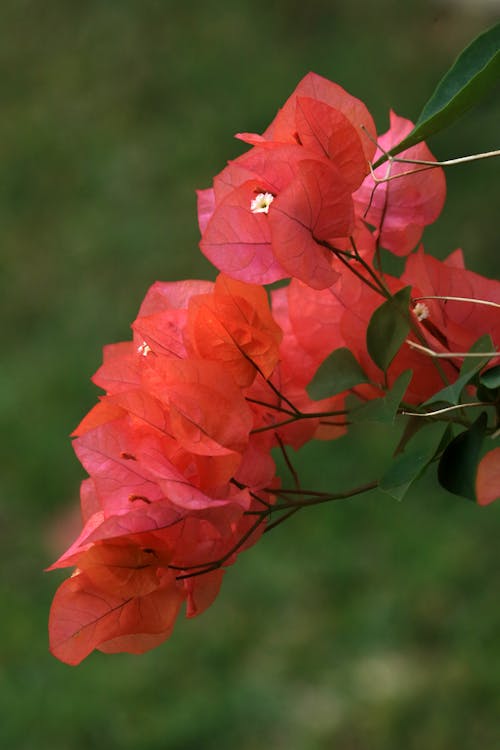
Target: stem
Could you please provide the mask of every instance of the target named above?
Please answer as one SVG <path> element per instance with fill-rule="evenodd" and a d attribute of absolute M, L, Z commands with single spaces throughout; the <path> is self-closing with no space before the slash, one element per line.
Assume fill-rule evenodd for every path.
<path fill-rule="evenodd" d="M 370 275 L 375 276 L 378 286 L 371 282 L 350 264 L 349 264 L 344 256 L 351 258 L 361 263 L 364 267 L 368 264 L 359 257 L 333 247 L 330 243 L 314 238 L 316 242 L 324 247 L 334 254 L 346 267 L 364 283 L 377 293 L 387 298 L 387 293 L 384 284 L 370 271 Z"/>
<path fill-rule="evenodd" d="M 256 520 L 242 536 L 239 540 L 225 555 L 214 561 L 187 567 L 172 565 L 167 566 L 172 570 L 185 571 L 192 571 L 176 576 L 176 580 L 184 580 L 208 573 L 221 568 L 230 557 L 235 554 L 264 521 L 275 512 L 285 510 L 290 511 L 285 516 L 273 522 L 265 529 L 264 533 L 276 527 L 299 510 L 303 508 L 323 503 L 352 497 L 373 489 L 378 486 L 378 482 L 374 481 L 345 492 L 332 494 L 320 493 L 308 493 L 300 489 L 292 490 L 275 490 L 271 488 L 263 490 L 277 495 L 289 492 L 299 494 L 309 494 L 313 496 L 302 502 L 290 500 L 262 511 L 247 511 L 245 515 L 257 515 Z"/>
<path fill-rule="evenodd" d="M 453 166 L 464 163 L 500 156 L 500 150 L 495 150 L 442 161 L 430 161 L 414 159 L 408 159 L 392 156 L 391 152 L 397 151 L 399 144 L 393 147 L 390 152 L 385 151 L 371 136 L 363 126 L 361 126 L 371 141 L 377 143 L 378 150 L 382 151 L 382 156 L 374 163 L 370 165 L 371 170 L 374 170 L 386 162 L 386 161 L 422 165 L 432 168 L 438 166 Z M 413 146 L 418 144 L 413 144 Z"/>
<path fill-rule="evenodd" d="M 463 408 L 479 407 L 486 406 L 490 406 L 494 405 L 490 402 L 471 402 L 451 406 L 436 410 L 428 412 L 412 412 L 403 410 L 399 413 L 404 416 L 421 417 L 426 418 L 448 413 L 452 411 L 459 410 Z"/>
<path fill-rule="evenodd" d="M 279 406 L 246 396 L 245 398 L 247 402 L 256 404 L 282 413 L 287 414 L 292 416 L 297 413 Z"/>
<path fill-rule="evenodd" d="M 294 422 L 306 419 L 319 419 L 321 420 L 328 417 L 339 416 L 344 416 L 351 413 L 347 410 L 324 412 L 313 412 L 309 413 L 305 412 L 299 412 L 293 415 L 288 419 L 275 423 L 252 429 L 249 434 L 256 434 L 282 427 Z M 337 426 L 344 426 L 346 423 L 328 423 Z"/>
<path fill-rule="evenodd" d="M 450 359 L 458 357 L 463 358 L 474 358 L 495 357 L 500 355 L 500 352 L 437 352 L 432 349 L 407 339 L 406 342 L 410 347 L 430 356 L 434 358 Z"/>
<path fill-rule="evenodd" d="M 245 542 L 264 520 L 270 511 L 262 511 L 262 515 L 251 526 L 240 539 L 237 544 L 232 547 L 224 556 L 217 560 L 206 564 L 204 569 L 176 576 L 176 580 L 183 580 L 210 572 L 211 572 L 221 567 Z M 173 566 L 168 566 L 174 569 L 180 569 Z M 191 566 L 194 568 L 198 568 L 202 566 Z M 182 568 L 185 570 L 189 570 L 191 568 Z"/>
<path fill-rule="evenodd" d="M 392 296 L 390 291 L 384 281 L 376 275 L 375 271 L 370 266 L 361 256 L 357 248 L 354 238 L 351 235 L 350 239 L 356 258 L 379 286 L 388 299 Z M 377 265 L 381 273 L 384 274 L 381 267 L 380 248 L 377 240 L 376 256 L 377 258 Z"/>
<path fill-rule="evenodd" d="M 284 401 L 291 409 L 293 413 L 298 414 L 299 411 L 289 399 L 281 393 L 277 387 L 268 379 L 264 378 L 266 382 L 271 389 L 279 399 Z M 263 377 L 262 373 L 260 373 Z"/>
<path fill-rule="evenodd" d="M 500 308 L 500 304 L 492 301 L 479 299 L 452 296 L 436 295 L 427 295 L 413 298 L 414 302 L 422 300 L 434 299 L 438 300 L 451 301 L 466 302 L 481 305 L 489 306 L 497 308 Z"/>
<path fill-rule="evenodd" d="M 270 531 L 278 526 L 289 518 L 300 510 L 300 508 L 296 507 L 288 511 L 285 515 L 266 526 L 264 533 L 266 533 Z"/>
<path fill-rule="evenodd" d="M 300 491 L 300 483 L 298 475 L 293 465 L 283 442 L 279 434 L 276 432 L 275 436 L 286 464 L 294 482 L 296 488 Z"/>
<path fill-rule="evenodd" d="M 373 481 L 359 487 L 341 493 L 323 494 L 311 498 L 306 501 L 295 501 L 291 500 L 272 507 L 270 513 L 293 508 L 299 509 L 337 500 L 347 499 L 371 490 L 378 487 L 378 481 Z"/>

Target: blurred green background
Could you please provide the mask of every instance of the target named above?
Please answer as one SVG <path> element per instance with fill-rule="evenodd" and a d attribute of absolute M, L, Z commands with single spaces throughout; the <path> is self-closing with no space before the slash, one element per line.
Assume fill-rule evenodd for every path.
<path fill-rule="evenodd" d="M 301 513 L 264 539 L 229 571 L 216 605 L 195 621 L 180 620 L 170 642 L 143 657 L 93 655 L 77 669 L 58 663 L 47 651 L 46 622 L 51 599 L 62 575 L 42 573 L 64 546 L 64 514 L 76 504 L 81 471 L 67 436 L 96 399 L 97 389 L 89 382 L 105 343 L 124 339 L 148 286 L 154 281 L 216 275 L 199 253 L 194 193 L 243 148 L 232 136 L 236 131 L 262 131 L 300 79 L 309 69 L 332 78 L 368 104 L 382 133 L 387 128 L 389 107 L 412 119 L 463 46 L 500 17 L 496 4 L 386 0 L 355 2 L 272 0 L 261 2 L 198 0 L 183 3 L 123 0 L 2 0 L 0 7 L 0 151 L 1 301 L 4 324 L 1 368 L 0 579 L 0 747 L 21 750 L 137 749 L 142 750 L 310 749 L 361 750 L 473 750 L 500 747 L 500 631 L 498 547 L 500 507 L 479 508 L 437 489 L 433 477 L 421 482 L 401 505 L 381 493 Z M 441 257 L 461 245 L 471 269 L 498 276 L 498 163 L 489 161 L 448 171 L 448 203 L 440 221 L 425 234 L 426 248 Z M 395 436 L 383 430 L 355 435 L 364 451 L 352 451 L 352 437 L 331 445 L 310 446 L 296 457 L 305 485 L 332 490 L 373 478 L 387 459 Z M 499 100 L 493 97 L 429 144 L 441 159 L 498 147 Z"/>

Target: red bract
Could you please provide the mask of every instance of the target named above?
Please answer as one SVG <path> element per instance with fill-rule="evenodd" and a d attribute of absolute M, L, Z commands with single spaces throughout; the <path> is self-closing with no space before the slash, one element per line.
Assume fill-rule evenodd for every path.
<path fill-rule="evenodd" d="M 289 276 L 297 277 L 315 289 L 329 287 L 339 274 L 334 254 L 328 245 L 353 233 L 355 229 L 352 195 L 368 172 L 368 163 L 376 148 L 366 133 L 375 134 L 373 122 L 364 105 L 337 86 L 310 73 L 297 88 L 263 136 L 244 134 L 239 137 L 254 145 L 252 149 L 231 163 L 215 178 L 213 191 L 200 191 L 199 196 L 199 221 L 202 232 L 201 249 L 217 267 L 236 278 L 251 282 L 268 283 Z"/>
<path fill-rule="evenodd" d="M 367 328 L 372 315 L 383 302 L 383 298 L 356 278 L 345 279 L 345 284 L 335 287 L 335 293 L 346 308 L 341 320 L 341 330 L 347 347 L 353 351 L 372 383 L 382 386 L 385 377 L 381 370 L 375 365 L 368 353 L 366 338 Z M 387 383 L 390 387 L 402 373 L 408 370 L 412 370 L 412 376 L 403 400 L 412 404 L 419 404 L 425 401 L 449 382 L 454 382 L 458 373 L 450 363 L 445 361 L 437 364 L 433 359 L 412 348 L 408 343 L 404 342 L 387 369 Z M 406 285 L 401 280 L 385 275 L 384 280 L 393 295 Z M 413 309 L 408 311 L 413 317 L 413 323 L 417 328 L 420 322 Z M 414 332 L 410 331 L 407 340 L 419 342 Z M 406 284 L 411 284 L 410 279 L 405 279 Z M 366 386 L 360 387 L 365 392 Z M 422 330 L 424 337 L 427 333 Z"/>
<path fill-rule="evenodd" d="M 416 298 L 423 296 L 421 304 L 425 305 L 425 315 L 421 321 L 432 348 L 440 352 L 467 352 L 474 343 L 483 335 L 490 334 L 496 352 L 500 349 L 500 311 L 498 307 L 481 304 L 481 301 L 500 304 L 500 282 L 480 275 L 465 269 L 461 251 L 456 251 L 443 262 L 425 253 L 422 247 L 417 252 L 408 258 L 402 281 L 413 286 L 412 295 Z M 448 299 L 428 299 L 433 296 L 463 298 L 458 300 Z M 490 366 L 500 361 L 495 358 L 490 361 Z"/>
<path fill-rule="evenodd" d="M 300 81 L 295 90 L 279 111 L 275 118 L 260 138 L 265 141 L 278 142 L 296 142 L 297 124 L 297 99 L 302 98 L 308 98 L 327 105 L 331 108 L 339 112 L 353 125 L 361 143 L 367 162 L 371 160 L 375 151 L 376 130 L 372 117 L 363 102 L 347 92 L 340 86 L 317 74 L 310 72 Z M 256 137 L 252 134 L 241 134 L 237 137 L 250 143 Z"/>
<path fill-rule="evenodd" d="M 272 317 L 266 292 L 262 287 L 239 282 L 221 274 L 217 280 L 212 294 L 198 295 L 192 298 L 190 302 L 187 329 L 191 346 L 198 357 L 216 360 L 229 372 L 237 384 L 243 387 L 251 384 L 259 371 L 265 378 L 269 376 L 277 363 L 279 346 L 283 334 Z"/>
<path fill-rule="evenodd" d="M 477 502 L 481 505 L 486 505 L 500 498 L 500 446 L 490 451 L 484 456 L 479 464 L 476 479 L 476 488 Z"/>
<path fill-rule="evenodd" d="M 110 652 L 127 650 L 132 653 L 141 653 L 160 643 L 170 635 L 178 612 L 184 598 L 184 592 L 178 588 L 173 572 L 158 576 L 157 587 L 145 594 L 117 593 L 113 590 L 104 590 L 93 582 L 86 573 L 80 572 L 63 582 L 55 595 L 49 620 L 50 645 L 52 653 L 62 661 L 75 666 L 96 647 Z"/>
<path fill-rule="evenodd" d="M 277 197 L 269 218 L 272 242 L 274 253 L 289 276 L 299 278 L 315 289 L 321 289 L 331 285 L 340 274 L 332 266 L 333 252 L 323 246 L 323 242 L 348 235 L 354 228 L 354 217 L 351 199 L 345 182 L 335 167 L 329 164 L 308 159 L 299 162 L 297 176 Z"/>
<path fill-rule="evenodd" d="M 379 180 L 390 176 L 390 180 L 376 184 L 371 174 L 367 176 L 362 185 L 354 195 L 357 216 L 361 217 L 376 229 L 376 235 L 381 246 L 400 256 L 407 255 L 418 243 L 422 235 L 423 227 L 435 221 L 443 208 L 446 192 L 444 172 L 440 167 L 423 169 L 421 165 L 396 162 L 385 163 L 373 172 Z M 375 161 L 383 154 L 382 149 L 388 151 L 403 140 L 413 128 L 412 122 L 403 118 L 390 111 L 390 129 L 378 139 L 380 146 L 375 155 Z M 398 154 L 398 158 L 415 160 L 436 161 L 428 148 L 424 143 L 420 143 Z"/>
<path fill-rule="evenodd" d="M 366 284 L 357 276 L 347 270 L 345 274 L 328 289 L 319 293 L 308 289 L 295 280 L 289 285 L 288 294 L 291 325 L 300 344 L 309 354 L 315 363 L 316 369 L 323 360 L 336 349 L 346 347 L 352 352 L 373 385 L 361 385 L 356 387 L 356 392 L 368 400 L 380 396 L 385 379 L 384 374 L 373 361 L 368 353 L 366 337 L 368 325 L 374 312 L 384 301 L 384 297 Z M 387 384 L 391 386 L 400 374 L 410 368 L 414 374 L 404 397 L 408 403 L 419 404 L 444 386 L 439 371 L 430 359 L 415 351 L 405 342 L 390 364 L 387 374 Z M 405 285 L 398 279 L 385 275 L 384 280 L 393 295 Z M 444 370 L 453 379 L 454 370 L 449 364 L 443 363 Z M 410 340 L 415 337 L 410 333 Z"/>
<path fill-rule="evenodd" d="M 262 530 L 252 528 L 253 518 L 243 514 L 240 504 L 233 504 L 223 509 L 211 507 L 199 512 L 174 511 L 166 500 L 105 519 L 99 511 L 88 519 L 81 537 L 51 568 L 77 565 L 76 573 L 58 589 L 52 606 L 49 624 L 51 651 L 60 659 L 70 664 L 77 664 L 95 648 L 108 652 L 125 651 L 140 653 L 159 644 L 169 636 L 183 600 L 187 601 L 186 617 L 196 616 L 212 603 L 219 589 L 223 573 L 221 568 L 211 569 L 212 561 L 222 558 L 227 566 L 235 561 L 237 553 L 257 540 Z M 199 576 L 179 578 L 180 573 L 189 574 L 193 567 L 206 572 Z M 86 494 L 89 483 L 84 483 Z"/>
<path fill-rule="evenodd" d="M 222 455 L 230 451 L 241 452 L 244 448 L 252 425 L 248 407 L 237 384 L 219 363 L 208 360 L 188 359 L 184 360 L 150 357 L 143 374 L 143 386 L 146 392 L 156 397 L 168 413 L 169 433 L 182 449 L 198 455 Z M 228 414 L 232 414 L 232 420 L 227 419 Z"/>

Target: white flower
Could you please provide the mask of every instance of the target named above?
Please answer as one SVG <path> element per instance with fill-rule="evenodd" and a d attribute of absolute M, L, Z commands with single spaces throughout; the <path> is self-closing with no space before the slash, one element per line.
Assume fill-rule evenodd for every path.
<path fill-rule="evenodd" d="M 144 341 L 141 345 L 137 347 L 137 351 L 140 355 L 145 356 L 147 356 L 151 351 L 151 349 L 149 345 Z"/>
<path fill-rule="evenodd" d="M 274 195 L 268 192 L 264 193 L 259 193 L 251 202 L 251 211 L 254 213 L 268 213 L 270 205 L 274 199 Z"/>
<path fill-rule="evenodd" d="M 419 322 L 429 317 L 429 308 L 425 303 L 419 302 L 414 305 L 413 312 Z"/>

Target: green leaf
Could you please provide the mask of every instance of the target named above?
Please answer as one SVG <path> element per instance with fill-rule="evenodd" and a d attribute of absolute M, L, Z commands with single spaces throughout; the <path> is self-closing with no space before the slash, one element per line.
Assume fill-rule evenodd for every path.
<path fill-rule="evenodd" d="M 449 443 L 441 458 L 438 469 L 438 481 L 445 489 L 454 494 L 476 501 L 475 488 L 475 479 L 482 445 L 486 432 L 488 418 L 486 412 L 483 412 L 468 430 L 464 431 Z"/>
<path fill-rule="evenodd" d="M 425 427 L 429 422 L 425 419 L 419 416 L 410 416 L 406 418 L 406 425 L 399 442 L 393 454 L 396 456 L 404 451 L 407 445 L 419 431 Z"/>
<path fill-rule="evenodd" d="M 454 405 L 459 403 L 460 397 L 464 387 L 472 381 L 477 374 L 484 366 L 489 361 L 490 357 L 466 357 L 463 362 L 459 376 L 455 382 L 435 394 L 425 402 L 424 406 L 436 402 L 446 402 Z M 489 335 L 484 335 L 473 344 L 469 351 L 471 353 L 491 352 L 494 348 L 492 340 Z"/>
<path fill-rule="evenodd" d="M 393 423 L 404 395 L 411 380 L 412 374 L 412 370 L 407 370 L 398 377 L 391 390 L 387 391 L 383 397 L 371 401 L 349 412 L 349 420 L 354 423 L 367 422 Z"/>
<path fill-rule="evenodd" d="M 368 325 L 366 337 L 368 353 L 377 366 L 386 371 L 407 336 L 410 329 L 409 316 L 409 307 L 411 288 L 407 286 L 399 291 L 374 311 Z"/>
<path fill-rule="evenodd" d="M 393 156 L 444 129 L 456 120 L 468 109 L 474 105 L 500 81 L 500 23 L 475 38 L 460 54 L 453 65 L 441 80 L 431 97 L 425 105 L 411 133 L 389 152 Z M 384 155 L 374 166 L 378 166 L 387 160 Z"/>
<path fill-rule="evenodd" d="M 315 400 L 319 400 L 342 392 L 351 388 L 359 384 L 369 382 L 366 375 L 350 350 L 344 347 L 336 350 L 329 355 L 319 367 L 313 379 L 307 387 L 307 391 L 310 397 Z"/>
<path fill-rule="evenodd" d="M 486 388 L 490 390 L 494 390 L 500 387 L 500 364 L 489 369 L 482 373 L 479 379 L 480 383 Z"/>
<path fill-rule="evenodd" d="M 447 425 L 441 422 L 426 422 L 422 428 L 413 438 L 410 445 L 401 453 L 396 456 L 393 462 L 380 481 L 379 485 L 382 490 L 398 500 L 402 499 L 412 484 L 425 470 L 427 466 L 431 463 L 439 449 L 444 434 L 447 429 Z"/>

